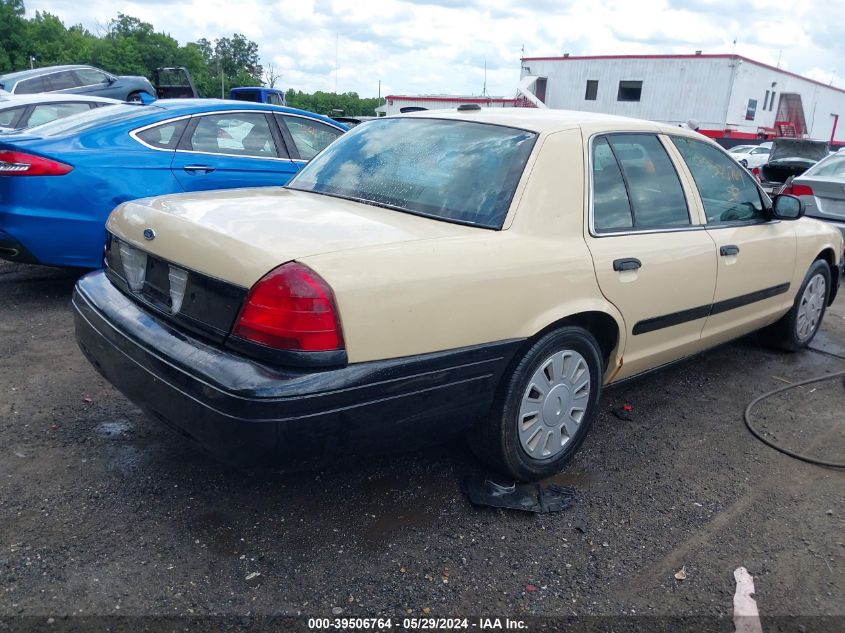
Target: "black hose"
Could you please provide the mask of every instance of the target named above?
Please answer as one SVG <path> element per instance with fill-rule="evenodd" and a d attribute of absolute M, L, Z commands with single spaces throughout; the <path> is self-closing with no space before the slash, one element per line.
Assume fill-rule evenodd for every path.
<path fill-rule="evenodd" d="M 838 469 L 845 469 L 845 463 L 822 460 L 795 452 L 780 446 L 765 437 L 753 426 L 751 412 L 752 408 L 761 401 L 767 398 L 787 390 L 801 386 L 828 380 L 839 377 L 845 377 L 845 371 L 841 371 L 809 379 L 782 387 L 768 392 L 756 398 L 749 403 L 744 412 L 744 422 L 749 431 L 758 439 L 770 447 L 782 453 L 794 458 L 811 464 Z"/>

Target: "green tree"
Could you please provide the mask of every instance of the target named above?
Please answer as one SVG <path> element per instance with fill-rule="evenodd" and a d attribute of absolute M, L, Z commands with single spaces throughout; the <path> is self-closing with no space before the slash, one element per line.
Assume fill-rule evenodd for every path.
<path fill-rule="evenodd" d="M 260 86 L 264 75 L 257 44 L 239 33 L 213 40 L 204 38 L 181 46 L 168 34 L 156 31 L 153 25 L 131 16 L 120 13 L 107 24 L 104 34 L 97 36 L 78 24 L 67 28 L 57 16 L 39 10 L 33 18 L 27 19 L 23 0 L 0 0 L 0 73 L 29 68 L 31 57 L 36 67 L 64 64 L 92 64 L 113 73 L 144 75 L 151 79 L 156 67 L 183 66 L 190 71 L 200 96 L 221 97 L 221 82 L 224 87 L 224 97 L 232 86 Z M 363 99 L 353 92 L 338 94 L 319 91 L 311 94 L 290 89 L 286 95 L 290 106 L 329 115 L 342 111 L 347 116 L 372 115 L 379 104 L 376 98 Z"/>
<path fill-rule="evenodd" d="M 25 14 L 24 0 L 0 0 L 0 72 L 7 72 L 14 69 L 28 67 L 29 61 Z"/>

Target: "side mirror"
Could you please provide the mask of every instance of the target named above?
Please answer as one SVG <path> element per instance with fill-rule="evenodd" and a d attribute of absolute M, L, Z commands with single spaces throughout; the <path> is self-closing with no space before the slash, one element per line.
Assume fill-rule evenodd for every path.
<path fill-rule="evenodd" d="M 780 194 L 774 200 L 772 210 L 772 214 L 775 218 L 783 220 L 794 220 L 798 219 L 804 215 L 804 204 L 798 197 L 787 194 Z"/>

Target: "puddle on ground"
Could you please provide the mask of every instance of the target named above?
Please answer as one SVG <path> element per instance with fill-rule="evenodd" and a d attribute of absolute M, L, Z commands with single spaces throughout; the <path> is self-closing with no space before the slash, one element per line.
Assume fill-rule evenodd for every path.
<path fill-rule="evenodd" d="M 129 475 L 134 474 L 142 470 L 148 461 L 148 455 L 134 446 L 120 446 L 115 451 L 113 456 L 108 465 L 108 469 L 123 475 Z"/>
<path fill-rule="evenodd" d="M 98 436 L 106 438 L 117 438 L 122 436 L 129 430 L 131 429 L 131 425 L 125 418 L 112 421 L 102 422 L 95 428 L 95 432 Z"/>
<path fill-rule="evenodd" d="M 813 340 L 810 345 L 811 349 L 815 349 L 832 354 L 841 356 L 845 356 L 845 343 L 839 340 L 835 334 L 827 330 L 821 329 Z"/>

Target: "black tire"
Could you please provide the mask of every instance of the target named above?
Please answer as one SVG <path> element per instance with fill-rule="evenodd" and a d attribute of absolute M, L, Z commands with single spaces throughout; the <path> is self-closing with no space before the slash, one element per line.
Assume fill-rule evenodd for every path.
<path fill-rule="evenodd" d="M 830 296 L 831 286 L 831 272 L 828 264 L 822 260 L 816 260 L 810 268 L 796 296 L 794 304 L 788 313 L 772 326 L 774 341 L 780 348 L 786 351 L 794 352 L 804 348 L 810 343 L 816 334 L 822 322 Z M 819 275 L 824 279 L 825 286 L 824 299 L 818 319 L 811 332 L 799 337 L 799 313 L 805 300 L 804 293 L 811 281 Z"/>
<path fill-rule="evenodd" d="M 479 422 L 470 432 L 468 438 L 471 448 L 489 465 L 507 476 L 520 481 L 532 481 L 546 478 L 559 472 L 574 455 L 584 440 L 594 419 L 600 394 L 603 373 L 600 347 L 590 332 L 578 326 L 565 326 L 546 334 L 530 347 L 515 364 L 510 372 L 504 376 L 494 405 L 488 418 Z M 518 420 L 521 404 L 533 375 L 554 353 L 569 350 L 577 352 L 586 362 L 589 373 L 590 389 L 584 412 L 576 431 L 566 442 L 560 452 L 544 459 L 537 459 L 529 455 L 519 439 Z"/>

